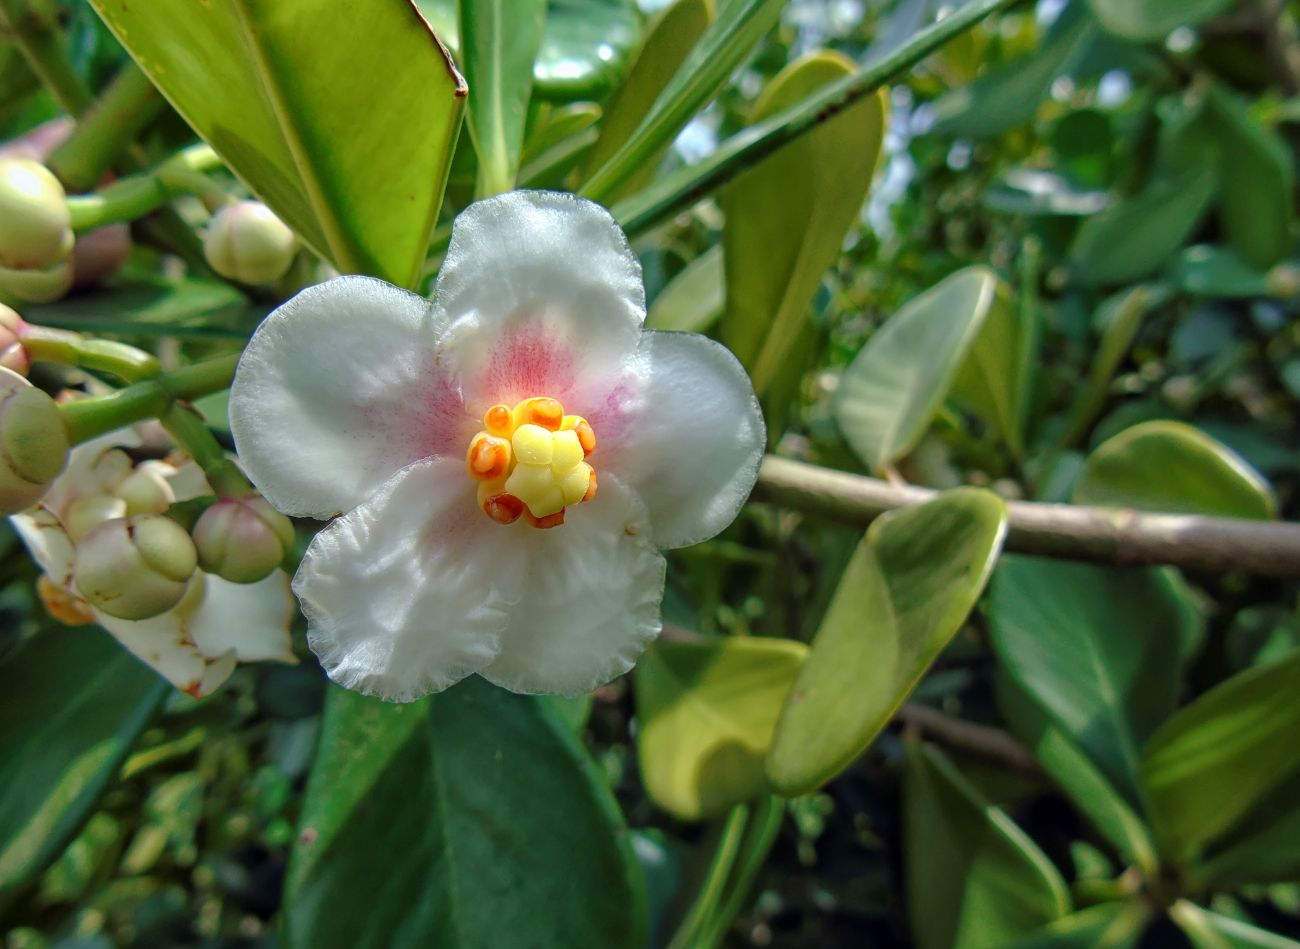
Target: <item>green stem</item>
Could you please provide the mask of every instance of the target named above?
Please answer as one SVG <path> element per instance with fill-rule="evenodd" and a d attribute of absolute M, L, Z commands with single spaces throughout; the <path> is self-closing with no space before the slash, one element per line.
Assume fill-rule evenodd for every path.
<path fill-rule="evenodd" d="M 1021 0 L 972 0 L 940 22 L 914 35 L 908 42 L 877 63 L 829 85 L 798 104 L 748 128 L 723 142 L 714 154 L 704 160 L 668 176 L 638 194 L 615 204 L 611 211 L 630 236 L 638 235 L 685 209 L 786 144 L 811 131 L 878 89 L 987 16 L 1010 7 Z"/>
<path fill-rule="evenodd" d="M 50 169 L 74 193 L 94 188 L 106 171 L 131 145 L 139 133 L 163 111 L 166 103 L 141 70 L 132 62 L 128 62 L 115 77 L 94 106 L 85 115 L 67 139 L 51 153 L 47 162 Z"/>
<path fill-rule="evenodd" d="M 252 490 L 252 486 L 236 466 L 226 455 L 224 450 L 198 413 L 188 406 L 174 401 L 160 417 L 161 423 L 178 444 L 185 449 L 204 472 L 210 485 L 219 498 L 243 496 Z"/>
<path fill-rule="evenodd" d="M 229 387 L 240 355 L 231 354 L 181 368 L 135 384 L 105 396 L 93 397 L 65 404 L 60 407 L 68 426 L 72 442 L 77 444 L 140 421 L 163 416 L 175 401 L 195 399 Z"/>
<path fill-rule="evenodd" d="M 142 350 L 119 342 L 90 338 L 76 332 L 29 325 L 20 332 L 21 342 L 30 359 L 41 362 L 49 362 L 109 373 L 131 384 L 157 376 L 162 369 L 154 356 Z"/>
<path fill-rule="evenodd" d="M 719 841 L 701 891 L 687 916 L 678 929 L 667 949 L 696 949 L 701 945 L 700 938 L 722 896 L 742 842 L 750 811 L 748 805 L 741 804 L 732 808 L 722 828 Z"/>
<path fill-rule="evenodd" d="M 784 802 L 769 794 L 755 805 L 755 813 L 742 843 L 736 872 L 727 890 L 727 895 L 718 910 L 711 916 L 708 925 L 697 944 L 702 949 L 709 949 L 720 944 L 747 901 L 754 882 L 776 840 L 785 813 Z"/>
<path fill-rule="evenodd" d="M 94 193 L 69 197 L 67 202 L 74 230 L 80 233 L 110 224 L 134 220 L 153 212 L 176 196 L 205 189 L 211 184 L 202 174 L 219 166 L 220 160 L 207 145 L 195 145 L 184 149 L 151 171 L 123 178 Z"/>
<path fill-rule="evenodd" d="M 53 4 L 42 0 L 0 0 L 0 33 L 17 47 L 33 72 L 65 111 L 76 118 L 82 116 L 95 101 L 92 91 L 75 69 L 64 45 L 64 38 L 57 24 L 57 15 Z"/>

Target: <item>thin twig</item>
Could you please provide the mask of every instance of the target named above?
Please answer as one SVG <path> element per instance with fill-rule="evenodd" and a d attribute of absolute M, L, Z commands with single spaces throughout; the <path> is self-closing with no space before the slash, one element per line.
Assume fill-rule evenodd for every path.
<path fill-rule="evenodd" d="M 1221 572 L 1232 570 L 1279 577 L 1300 577 L 1300 524 L 1254 521 L 1220 517 L 1154 513 L 1070 505 L 1008 501 L 1008 529 L 1005 547 L 1009 551 L 1056 558 L 1117 565 L 1170 565 L 1194 571 Z M 930 501 L 940 493 L 928 488 L 893 486 L 884 481 L 769 455 L 763 462 L 754 498 L 807 513 L 826 516 L 853 526 L 864 527 L 886 511 Z"/>
<path fill-rule="evenodd" d="M 970 722 L 944 713 L 931 707 L 909 702 L 898 708 L 895 720 L 906 728 L 914 729 L 946 745 L 966 752 L 1021 773 L 1038 775 L 1043 772 L 1029 751 L 1007 732 L 995 727 Z"/>

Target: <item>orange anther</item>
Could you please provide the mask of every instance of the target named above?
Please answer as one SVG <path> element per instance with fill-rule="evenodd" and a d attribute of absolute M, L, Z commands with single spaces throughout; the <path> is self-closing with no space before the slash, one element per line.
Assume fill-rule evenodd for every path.
<path fill-rule="evenodd" d="M 564 523 L 565 509 L 561 510 L 552 514 L 539 518 L 536 517 L 529 512 L 525 512 L 525 519 L 530 526 L 541 529 L 546 529 L 559 526 Z"/>
<path fill-rule="evenodd" d="M 489 434 L 508 438 L 513 431 L 513 416 L 510 408 L 502 403 L 493 406 L 486 412 L 483 420 L 485 428 Z"/>
<path fill-rule="evenodd" d="M 521 500 L 507 493 L 500 493 L 488 497 L 482 504 L 484 512 L 493 520 L 501 524 L 510 524 L 517 520 L 526 511 L 525 506 Z"/>
<path fill-rule="evenodd" d="M 467 456 L 467 467 L 471 475 L 480 480 L 488 481 L 498 479 L 507 473 L 510 461 L 510 446 L 506 440 L 480 432 L 471 443 Z"/>
<path fill-rule="evenodd" d="M 579 418 L 573 429 L 577 435 L 584 452 L 584 456 L 589 456 L 596 450 L 596 437 L 593 429 L 589 423 L 584 419 Z"/>
<path fill-rule="evenodd" d="M 597 477 L 594 468 L 590 473 L 589 481 L 587 489 L 582 499 L 583 502 L 592 500 L 597 494 Z"/>
<path fill-rule="evenodd" d="M 516 407 L 517 421 L 521 424 L 531 423 L 551 431 L 559 431 L 564 416 L 563 407 L 556 399 L 545 397 L 535 397 L 526 400 Z"/>

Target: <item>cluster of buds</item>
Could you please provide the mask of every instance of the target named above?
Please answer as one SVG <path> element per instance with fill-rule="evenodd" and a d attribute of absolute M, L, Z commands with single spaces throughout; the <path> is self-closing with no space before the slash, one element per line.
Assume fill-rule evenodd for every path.
<path fill-rule="evenodd" d="M 291 230 L 268 208 L 259 202 L 246 200 L 224 206 L 213 215 L 204 238 L 204 252 L 209 265 L 222 277 L 253 286 L 274 283 L 286 275 L 297 253 L 297 239 Z"/>
<path fill-rule="evenodd" d="M 61 413 L 51 397 L 10 368 L 0 368 L 0 513 L 11 514 L 30 506 L 42 496 L 66 465 L 70 449 L 69 438 Z M 4 313 L 0 311 L 0 349 L 4 349 L 3 326 Z"/>
<path fill-rule="evenodd" d="M 25 158 L 0 158 L 0 287 L 20 299 L 31 302 L 47 302 L 61 298 L 72 286 L 74 271 L 71 257 L 75 242 L 66 195 L 58 179 L 40 162 Z"/>

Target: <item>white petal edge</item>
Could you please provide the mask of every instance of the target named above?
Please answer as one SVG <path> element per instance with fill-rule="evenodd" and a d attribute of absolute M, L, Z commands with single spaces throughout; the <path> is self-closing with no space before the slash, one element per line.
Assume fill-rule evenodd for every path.
<path fill-rule="evenodd" d="M 56 586 L 71 589 L 75 547 L 59 519 L 52 511 L 39 504 L 34 509 L 9 517 L 11 525 L 42 572 Z"/>
<path fill-rule="evenodd" d="M 195 645 L 208 657 L 217 657 L 231 650 L 239 662 L 272 661 L 292 664 L 298 662 L 292 651 L 290 628 L 296 612 L 296 603 L 291 591 L 289 576 L 279 569 L 262 580 L 249 584 L 235 584 L 211 574 L 205 575 L 205 593 L 202 601 L 187 622 L 188 631 Z"/>
<path fill-rule="evenodd" d="M 417 460 L 447 451 L 462 453 L 476 427 L 465 415 L 449 379 L 438 368 L 435 347 L 438 334 L 428 301 L 384 282 L 367 277 L 343 276 L 306 289 L 271 313 L 256 330 L 240 361 L 231 390 L 229 409 L 232 432 L 244 471 L 273 505 L 286 514 L 326 517 L 355 508 L 400 469 Z"/>
<path fill-rule="evenodd" d="M 208 695 L 221 685 L 234 670 L 237 660 L 233 649 L 215 656 L 206 655 L 192 640 L 185 620 L 174 610 L 146 620 L 130 621 L 112 617 L 95 610 L 95 620 L 128 650 L 179 689 L 198 699 Z"/>
<path fill-rule="evenodd" d="M 568 509 L 564 525 L 546 530 L 522 529 L 521 544 L 527 547 L 527 566 L 518 580 L 523 594 L 511 610 L 510 622 L 502 638 L 500 655 L 479 673 L 493 683 L 519 693 L 583 694 L 627 672 L 660 632 L 666 562 L 649 537 L 645 509 L 635 493 L 613 477 L 601 477 L 596 498 Z"/>
<path fill-rule="evenodd" d="M 642 268 L 619 225 L 604 207 L 568 193 L 515 191 L 470 204 L 454 221 L 450 244 L 436 283 L 433 305 L 445 327 L 444 353 L 458 377 L 467 408 L 478 418 L 493 403 L 511 404 L 533 395 L 559 399 L 571 413 L 594 413 L 619 378 L 622 361 L 635 352 L 646 310 Z"/>
<path fill-rule="evenodd" d="M 321 530 L 310 545 L 292 585 L 309 623 L 308 642 L 331 678 L 344 687 L 395 702 L 407 702 L 448 687 L 494 660 L 517 591 L 513 580 L 520 551 L 517 530 L 491 522 L 475 504 L 475 483 L 467 476 L 462 459 L 437 459 L 418 462 L 402 470 L 362 505 Z"/>
<path fill-rule="evenodd" d="M 732 522 L 751 493 L 765 449 L 766 431 L 761 409 L 745 370 L 729 349 L 706 337 L 690 333 L 647 331 L 640 346 L 645 365 L 640 398 L 613 439 L 597 429 L 598 447 L 592 461 L 601 476 L 607 469 L 628 483 L 647 505 L 654 543 L 664 549 L 689 546 L 713 537 Z"/>

